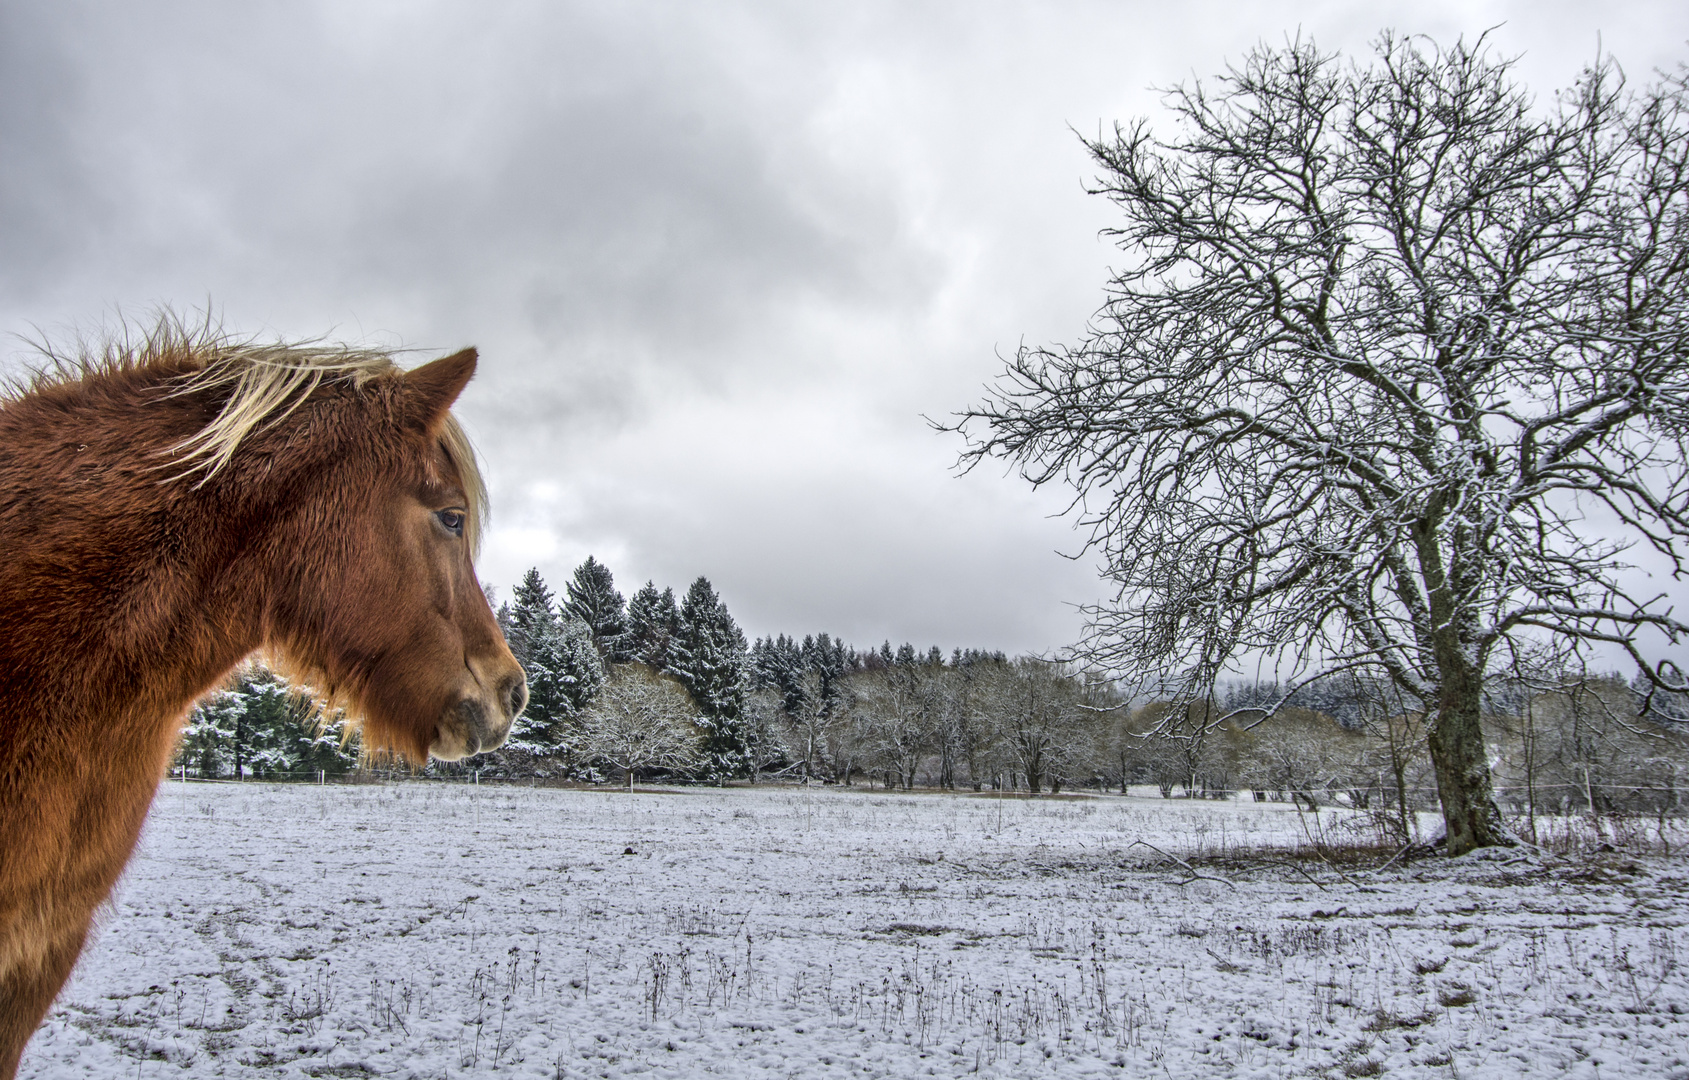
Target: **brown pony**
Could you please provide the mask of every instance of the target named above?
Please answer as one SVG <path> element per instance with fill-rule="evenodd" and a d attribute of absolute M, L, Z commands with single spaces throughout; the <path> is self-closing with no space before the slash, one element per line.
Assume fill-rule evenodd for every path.
<path fill-rule="evenodd" d="M 167 321 L 138 347 L 108 346 L 102 356 L 51 357 L 51 366 L 0 398 L 0 885 L 0 1078 L 13 1078 L 23 1048 L 74 966 L 97 906 L 106 899 L 130 856 L 190 705 L 258 649 L 361 718 L 365 746 L 422 763 L 429 754 L 450 760 L 500 745 L 527 698 L 523 672 L 506 646 L 472 567 L 486 500 L 471 448 L 448 409 L 475 370 L 473 349 L 403 372 L 387 354 L 338 348 L 243 345 L 210 332 L 188 333 Z"/>

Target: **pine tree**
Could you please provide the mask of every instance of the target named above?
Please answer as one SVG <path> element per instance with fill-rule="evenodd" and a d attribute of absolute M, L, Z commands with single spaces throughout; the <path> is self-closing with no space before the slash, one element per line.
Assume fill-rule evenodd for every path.
<path fill-rule="evenodd" d="M 693 583 L 679 609 L 679 628 L 672 643 L 670 670 L 687 688 L 700 710 L 704 739 L 704 771 L 707 778 L 719 784 L 747 770 L 749 761 L 744 724 L 744 703 L 748 680 L 748 660 L 745 638 L 706 578 L 701 576 Z"/>
<path fill-rule="evenodd" d="M 513 603 L 505 607 L 505 613 L 501 612 L 501 624 L 505 630 L 508 643 L 519 662 L 524 662 L 525 650 L 542 635 L 543 629 L 555 622 L 556 612 L 553 602 L 553 595 L 536 568 L 531 568 L 513 591 Z"/>
<path fill-rule="evenodd" d="M 576 619 L 561 620 L 554 618 L 529 633 L 524 654 L 518 656 L 527 674 L 530 695 L 527 707 L 514 726 L 507 746 L 542 758 L 554 757 L 566 766 L 577 749 L 579 714 L 591 701 L 605 680 L 605 669 L 586 625 Z"/>
<path fill-rule="evenodd" d="M 671 642 L 679 626 L 679 612 L 672 589 L 666 588 L 659 593 L 653 582 L 649 581 L 633 596 L 627 607 L 627 628 L 626 647 L 631 659 L 660 671 L 669 669 Z"/>
<path fill-rule="evenodd" d="M 215 779 L 233 775 L 237 733 L 244 702 L 229 691 L 220 691 L 201 700 L 191 712 L 172 767 L 185 767 L 189 773 L 204 779 Z"/>
<path fill-rule="evenodd" d="M 801 650 L 790 637 L 783 634 L 776 638 L 758 639 L 751 651 L 750 657 L 753 682 L 757 689 L 773 689 L 780 695 L 783 711 L 789 715 L 797 712 L 804 705 L 805 695 L 801 684 L 805 666 Z"/>
<path fill-rule="evenodd" d="M 609 569 L 590 555 L 575 571 L 566 591 L 567 597 L 563 607 L 565 613 L 578 619 L 590 628 L 593 641 L 602 659 L 611 663 L 627 662 L 633 657 L 629 646 L 623 596 L 614 587 L 613 577 Z"/>
<path fill-rule="evenodd" d="M 356 730 L 348 736 L 346 731 L 347 721 L 344 714 L 336 713 L 325 717 L 313 718 L 298 726 L 290 766 L 291 771 L 303 774 L 308 780 L 314 771 L 330 777 L 342 775 L 356 766 L 360 752 L 360 739 Z"/>
<path fill-rule="evenodd" d="M 853 649 L 848 648 L 842 639 L 833 639 L 826 632 L 814 637 L 806 637 L 800 651 L 804 667 L 819 676 L 822 695 L 830 700 L 838 694 L 838 681 L 861 665 L 861 661 Z"/>
<path fill-rule="evenodd" d="M 245 732 L 244 763 L 245 773 L 255 778 L 268 778 L 295 771 L 300 744 L 306 740 L 304 722 L 307 708 L 292 688 L 265 668 L 254 666 L 245 673 L 237 684 L 237 692 L 244 700 L 243 728 Z"/>
<path fill-rule="evenodd" d="M 529 704 L 512 729 L 508 747 L 542 758 L 556 758 L 567 767 L 578 738 L 578 717 L 605 680 L 604 667 L 587 625 L 575 618 L 562 619 L 553 606 L 553 595 L 536 569 L 531 569 L 514 591 L 506 620 L 509 645 L 528 677 Z"/>

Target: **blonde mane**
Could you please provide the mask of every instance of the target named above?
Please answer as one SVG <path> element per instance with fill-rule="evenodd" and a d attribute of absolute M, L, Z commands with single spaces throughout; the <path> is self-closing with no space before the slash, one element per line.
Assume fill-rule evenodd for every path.
<path fill-rule="evenodd" d="M 209 391 L 227 395 L 218 415 L 197 433 L 163 450 L 172 459 L 158 467 L 173 470 L 165 482 L 198 476 L 196 486 L 205 484 L 228 464 L 245 438 L 284 420 L 323 385 L 348 384 L 358 388 L 384 376 L 404 373 L 390 351 L 316 342 L 262 342 L 231 337 L 210 324 L 192 330 L 174 316 L 165 315 L 137 344 L 126 329 L 119 337 L 109 337 L 96 349 L 82 342 L 71 357 L 44 346 L 41 350 L 49 363 L 35 372 L 34 384 L 76 381 L 101 374 L 164 368 L 188 369 L 171 377 L 167 392 L 174 397 Z M 438 438 L 465 492 L 468 514 L 465 533 L 477 556 L 490 502 L 473 445 L 455 416 L 449 416 Z M 31 388 L 14 382 L 7 398 Z"/>

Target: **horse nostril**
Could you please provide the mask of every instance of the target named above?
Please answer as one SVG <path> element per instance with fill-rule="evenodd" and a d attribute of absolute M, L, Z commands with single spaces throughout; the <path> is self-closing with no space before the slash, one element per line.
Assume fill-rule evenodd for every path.
<path fill-rule="evenodd" d="M 513 719 L 520 714 L 527 702 L 528 696 L 528 689 L 523 674 L 516 674 L 507 684 L 505 695 L 505 702 L 508 711 L 507 715 Z"/>

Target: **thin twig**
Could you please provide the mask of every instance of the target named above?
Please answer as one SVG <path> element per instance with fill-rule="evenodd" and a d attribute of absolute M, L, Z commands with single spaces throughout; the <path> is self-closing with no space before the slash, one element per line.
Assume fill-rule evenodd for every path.
<path fill-rule="evenodd" d="M 1201 873 L 1185 861 L 1162 850 L 1154 845 L 1141 840 L 1136 840 L 1127 847 L 1142 845 L 1147 847 L 1180 866 L 1192 875 L 1192 879 L 1210 880 L 1223 883 L 1235 890 L 1237 886 L 1229 880 L 1223 877 Z M 1181 885 L 1189 883 L 1182 881 Z"/>
<path fill-rule="evenodd" d="M 1369 872 L 1375 875 L 1380 873 L 1394 863 L 1406 853 L 1415 844 L 1411 841 L 1402 847 L 1399 851 L 1383 864 Z"/>
<path fill-rule="evenodd" d="M 1290 867 L 1303 875 L 1309 882 L 1313 884 L 1323 892 L 1330 891 L 1312 875 L 1299 865 L 1293 862 L 1276 860 L 1261 860 L 1264 864 L 1269 865 Z"/>

